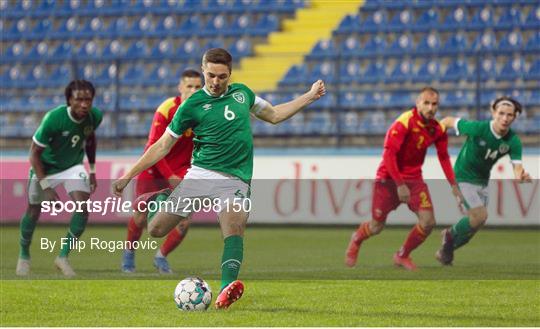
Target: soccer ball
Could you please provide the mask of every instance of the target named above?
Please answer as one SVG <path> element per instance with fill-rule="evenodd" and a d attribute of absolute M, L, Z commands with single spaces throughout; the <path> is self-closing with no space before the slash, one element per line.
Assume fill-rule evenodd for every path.
<path fill-rule="evenodd" d="M 212 293 L 210 287 L 203 279 L 196 277 L 188 277 L 178 283 L 174 292 L 174 299 L 177 306 L 180 310 L 187 311 L 205 311 L 209 306 L 212 299 Z"/>

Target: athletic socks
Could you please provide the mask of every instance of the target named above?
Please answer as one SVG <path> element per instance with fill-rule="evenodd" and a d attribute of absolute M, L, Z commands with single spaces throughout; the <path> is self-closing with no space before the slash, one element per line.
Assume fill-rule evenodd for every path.
<path fill-rule="evenodd" d="M 357 246 L 360 246 L 363 241 L 369 238 L 372 234 L 370 227 L 369 222 L 363 222 L 358 228 L 356 232 L 355 231 L 354 241 Z"/>
<path fill-rule="evenodd" d="M 476 232 L 470 225 L 470 219 L 467 217 L 463 217 L 459 222 L 452 226 L 450 232 L 452 236 L 452 240 L 454 245 L 454 250 L 464 245 L 469 242 L 469 241 Z"/>
<path fill-rule="evenodd" d="M 19 258 L 26 259 L 26 260 L 30 259 L 30 254 L 29 249 L 32 239 L 33 233 L 37 224 L 37 220 L 33 220 L 28 213 L 25 213 L 22 218 L 20 224 L 20 249 Z"/>
<path fill-rule="evenodd" d="M 159 250 L 163 256 L 164 257 L 165 257 L 171 252 L 181 243 L 185 236 L 187 232 L 187 230 L 186 229 L 183 233 L 177 228 L 179 227 L 174 227 L 168 234 L 166 238 L 166 239 L 162 245 Z"/>
<path fill-rule="evenodd" d="M 410 232 L 405 242 L 398 253 L 398 256 L 404 258 L 408 258 L 411 252 L 424 242 L 428 235 L 419 224 L 416 224 Z"/>
<path fill-rule="evenodd" d="M 67 257 L 71 249 L 75 245 L 75 241 L 81 236 L 84 231 L 87 221 L 89 215 L 77 212 L 76 212 L 71 216 L 70 226 L 68 231 L 66 235 L 66 239 L 61 244 L 61 249 L 59 257 Z"/>
<path fill-rule="evenodd" d="M 223 252 L 221 268 L 222 272 L 221 281 L 221 286 L 220 291 L 224 289 L 227 285 L 236 280 L 238 276 L 243 258 L 243 237 L 236 235 L 230 236 L 224 239 L 224 248 Z"/>
<path fill-rule="evenodd" d="M 142 227 L 137 226 L 137 225 L 133 217 L 131 217 L 128 223 L 128 226 L 127 241 L 131 242 L 130 246 L 132 246 L 134 241 L 139 241 L 141 237 L 143 231 L 143 227 L 141 226 Z"/>

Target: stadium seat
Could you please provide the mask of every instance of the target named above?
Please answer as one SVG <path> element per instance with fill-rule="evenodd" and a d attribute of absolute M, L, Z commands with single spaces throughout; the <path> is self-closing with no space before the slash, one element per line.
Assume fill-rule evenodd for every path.
<path fill-rule="evenodd" d="M 451 11 L 450 11 L 444 21 L 439 28 L 441 30 L 457 30 L 468 24 L 467 14 L 463 7 L 456 7 Z"/>
<path fill-rule="evenodd" d="M 442 52 L 445 53 L 449 54 L 462 53 L 469 49 L 468 48 L 467 39 L 464 33 L 460 32 L 457 33 L 453 34 L 452 34 L 445 43 L 442 48 Z"/>
<path fill-rule="evenodd" d="M 494 14 L 491 8 L 486 6 L 478 8 L 476 12 L 471 20 L 467 25 L 467 29 L 478 30 L 483 30 L 488 28 L 492 28 L 494 26 L 494 22 L 493 18 Z"/>
<path fill-rule="evenodd" d="M 504 35 L 498 46 L 498 52 L 501 53 L 512 52 L 521 50 L 523 46 L 523 39 L 521 33 L 519 30 L 515 30 Z"/>
<path fill-rule="evenodd" d="M 254 27 L 249 31 L 250 35 L 259 36 L 264 36 L 270 33 L 279 29 L 279 18 L 273 14 L 268 15 L 262 15 L 257 22 Z"/>
<path fill-rule="evenodd" d="M 226 15 L 222 14 L 217 15 L 209 18 L 206 24 L 203 28 L 199 33 L 204 36 L 211 37 L 224 36 L 229 27 Z M 241 33 L 241 31 L 237 31 L 235 32 Z"/>
<path fill-rule="evenodd" d="M 430 8 L 421 14 L 419 18 L 417 20 L 412 27 L 414 31 L 426 31 L 430 30 L 435 29 L 438 27 L 439 14 L 438 11 L 433 8 Z"/>
<path fill-rule="evenodd" d="M 394 41 L 386 50 L 386 54 L 387 53 L 394 55 L 406 55 L 406 54 L 411 52 L 414 46 L 412 37 L 408 34 L 400 34 Z"/>
<path fill-rule="evenodd" d="M 386 41 L 383 36 L 378 35 L 374 35 L 372 38 L 367 41 L 359 55 L 368 56 L 378 55 L 382 54 L 387 51 L 386 50 L 387 46 L 386 45 Z"/>
<path fill-rule="evenodd" d="M 7 46 L 7 50 L 2 56 L 2 60 L 15 61 L 19 60 L 24 56 L 26 51 L 25 48 L 24 43 L 20 42 L 15 42 L 15 43 L 8 47 Z"/>
<path fill-rule="evenodd" d="M 29 52 L 26 56 L 26 59 L 31 60 L 43 60 L 48 59 L 49 55 L 49 48 L 48 43 L 42 41 L 42 42 L 37 43 Z"/>
<path fill-rule="evenodd" d="M 77 17 L 71 17 L 65 20 L 66 21 L 61 22 L 59 28 L 52 34 L 57 38 L 64 39 L 68 39 L 72 38 L 76 36 L 78 32 L 80 27 L 79 25 L 79 21 Z"/>
<path fill-rule="evenodd" d="M 530 36 L 525 46 L 525 50 L 528 52 L 536 52 L 540 51 L 540 31 L 533 31 Z"/>
<path fill-rule="evenodd" d="M 23 39 L 27 39 L 29 35 L 29 30 L 30 28 L 28 19 L 24 18 L 22 18 L 13 22 L 12 25 L 10 29 L 6 31 L 5 35 L 3 35 L 3 39 L 8 40 L 15 40 L 19 41 Z"/>
<path fill-rule="evenodd" d="M 528 81 L 540 81 L 540 59 L 537 58 L 530 66 L 526 73 L 524 75 L 524 79 Z"/>
<path fill-rule="evenodd" d="M 41 1 L 37 8 L 36 8 L 34 13 L 37 15 L 42 16 L 48 16 L 54 13 L 55 6 L 56 0 L 44 0 L 42 1 Z M 34 3 L 36 3 L 32 1 L 28 1 Z M 26 9 L 24 12 L 27 13 Z"/>
<path fill-rule="evenodd" d="M 234 18 L 231 25 L 231 31 L 236 31 L 237 34 L 248 34 L 249 36 L 249 30 L 254 24 L 252 17 L 250 14 L 244 13 Z"/>
<path fill-rule="evenodd" d="M 447 107 L 453 108 L 457 106 L 473 106 L 474 104 L 474 93 L 469 91 L 465 91 L 459 90 L 454 92 L 452 91 L 447 92 L 446 98 L 444 102 L 440 102 L 445 106 L 449 106 Z"/>
<path fill-rule="evenodd" d="M 361 17 L 358 15 L 346 15 L 344 19 L 341 21 L 339 27 L 334 31 L 338 34 L 349 34 L 351 33 L 360 31 L 360 23 Z"/>
<path fill-rule="evenodd" d="M 162 40 L 155 44 L 151 51 L 150 57 L 156 59 L 160 59 L 167 58 L 171 56 L 173 52 L 173 45 L 171 41 L 166 39 Z"/>
<path fill-rule="evenodd" d="M 146 36 L 152 35 L 152 33 L 155 27 L 154 26 L 152 19 L 148 16 L 144 16 L 137 20 L 135 21 L 130 31 L 129 30 L 129 35 L 137 37 Z"/>
<path fill-rule="evenodd" d="M 140 83 L 143 79 L 145 75 L 145 69 L 144 65 L 143 65 L 139 63 L 136 64 L 128 67 L 128 68 L 123 75 L 121 73 L 121 83 L 125 85 L 135 85 L 140 84 Z"/>
<path fill-rule="evenodd" d="M 377 60 L 379 61 L 372 62 L 369 64 L 365 72 L 358 78 L 359 82 L 364 83 L 373 83 L 380 82 L 384 80 L 386 75 L 385 70 L 386 66 L 384 62 Z"/>
<path fill-rule="evenodd" d="M 176 52 L 176 55 L 181 59 L 199 59 L 201 52 L 200 46 L 199 42 L 195 39 L 190 39 L 185 42 L 179 45 L 179 47 Z"/>
<path fill-rule="evenodd" d="M 226 47 L 224 41 L 221 39 L 212 39 L 214 38 L 207 40 L 207 43 L 201 46 L 201 51 L 203 52 L 209 49 L 214 48 L 229 48 L 227 47 Z M 237 60 L 239 59 L 233 58 L 233 60 Z"/>
<path fill-rule="evenodd" d="M 519 27 L 523 24 L 522 23 L 521 11 L 516 8 L 517 7 L 513 7 L 508 10 L 503 11 L 501 14 L 497 23 L 494 27 L 496 29 L 510 29 Z"/>
<path fill-rule="evenodd" d="M 340 72 L 338 76 L 340 80 L 339 82 L 348 84 L 354 82 L 358 82 L 361 74 L 361 68 L 360 64 L 356 62 L 346 61 L 341 64 Z"/>
<path fill-rule="evenodd" d="M 253 52 L 252 48 L 252 44 L 249 38 L 241 38 L 237 40 L 233 42 L 233 43 L 229 48 L 229 52 L 230 52 L 234 59 L 239 60 L 244 57 L 249 56 L 251 56 Z"/>
<path fill-rule="evenodd" d="M 171 68 L 165 64 L 157 64 L 150 73 L 146 79 L 150 85 L 160 85 L 173 83 L 177 80 L 177 76 L 173 76 Z"/>
<path fill-rule="evenodd" d="M 393 17 L 388 23 L 386 29 L 388 31 L 405 31 L 410 30 L 413 24 L 412 19 L 413 21 L 413 16 L 412 12 L 408 9 L 396 13 Z"/>
<path fill-rule="evenodd" d="M 137 40 L 139 41 L 134 41 L 129 47 L 125 53 L 125 58 L 134 59 L 140 58 L 144 58 L 146 57 L 148 53 L 148 49 L 147 44 L 145 40 Z"/>
<path fill-rule="evenodd" d="M 387 13 L 385 10 L 377 10 L 367 17 L 365 21 L 361 23 L 361 31 L 366 32 L 371 32 L 382 31 L 386 30 L 387 24 L 388 24 Z"/>
<path fill-rule="evenodd" d="M 46 18 L 44 19 L 40 19 L 36 24 L 30 33 L 30 39 L 38 40 L 42 40 L 49 37 L 53 30 L 53 24 L 51 20 L 51 19 Z"/>
<path fill-rule="evenodd" d="M 340 46 L 341 51 L 341 55 L 346 58 L 353 57 L 361 56 L 363 53 L 363 47 L 361 47 L 359 39 L 354 35 L 352 35 L 343 40 L 343 41 Z"/>
<path fill-rule="evenodd" d="M 535 29 L 540 28 L 540 5 L 537 4 L 536 7 L 532 8 L 527 16 L 523 25 L 526 28 L 530 28 Z"/>
<path fill-rule="evenodd" d="M 175 35 L 175 34 L 178 29 L 177 24 L 175 17 L 176 16 L 169 15 L 159 20 L 154 30 L 150 32 L 150 36 L 156 37 L 159 36 L 171 36 Z"/>
<path fill-rule="evenodd" d="M 194 15 L 185 20 L 179 25 L 178 32 L 179 32 L 185 35 L 198 35 L 199 31 L 203 31 L 203 27 L 200 16 Z"/>
<path fill-rule="evenodd" d="M 132 28 L 129 23 L 128 18 L 124 16 L 120 16 L 112 21 L 109 26 L 107 33 L 110 35 L 107 37 L 114 38 L 120 38 L 128 36 L 130 33 Z"/>
<path fill-rule="evenodd" d="M 342 91 L 339 95 L 338 101 L 339 101 L 338 105 L 343 108 L 348 109 L 352 109 L 357 107 L 361 104 L 363 104 L 364 96 L 362 93 L 360 93 L 355 89 L 351 90 Z"/>
<path fill-rule="evenodd" d="M 484 33 L 480 33 L 473 42 L 472 46 L 472 50 L 479 51 L 489 51 L 494 50 L 497 44 L 497 41 L 494 33 L 489 31 Z"/>
<path fill-rule="evenodd" d="M 57 59 L 58 60 L 62 60 L 71 59 L 73 54 L 73 48 L 72 43 L 68 41 L 64 41 L 55 47 L 51 49 L 51 58 Z"/>
<path fill-rule="evenodd" d="M 419 54 L 434 54 L 439 52 L 441 47 L 441 42 L 439 36 L 436 32 L 433 32 L 422 38 L 418 45 L 416 47 L 415 52 Z"/>
<path fill-rule="evenodd" d="M 403 61 L 398 61 L 394 67 L 394 68 L 387 79 L 387 82 L 392 83 L 401 83 L 410 81 L 412 78 L 412 63 L 408 60 L 401 60 Z"/>
<path fill-rule="evenodd" d="M 485 106 L 490 105 L 492 101 L 496 99 L 498 96 L 496 92 L 492 90 L 482 90 L 480 94 L 480 103 Z M 488 111 L 481 113 L 487 117 L 485 118 L 489 118 L 491 115 Z"/>
<path fill-rule="evenodd" d="M 469 78 L 468 65 L 466 61 L 462 59 L 458 59 L 450 62 L 446 70 L 442 76 L 440 81 L 447 82 L 457 82 L 461 80 L 465 80 Z"/>
<path fill-rule="evenodd" d="M 104 59 L 114 59 L 119 58 L 123 56 L 125 52 L 124 46 L 122 44 L 119 40 L 112 40 L 111 42 L 106 45 L 105 46 L 102 52 L 100 57 Z"/>
<path fill-rule="evenodd" d="M 305 64 L 301 64 L 297 65 L 294 65 L 289 69 L 285 75 L 285 77 L 280 81 L 280 85 L 286 86 L 302 84 L 306 83 L 307 74 L 308 72 L 307 68 Z"/>
<path fill-rule="evenodd" d="M 87 20 L 85 24 L 81 27 L 78 33 L 79 36 L 85 38 L 94 38 L 103 35 L 105 28 L 103 20 L 101 17 L 94 17 L 92 18 Z"/>
<path fill-rule="evenodd" d="M 323 39 L 318 42 L 313 48 L 307 58 L 311 60 L 312 59 L 334 59 L 337 55 L 337 48 L 332 39 Z"/>
<path fill-rule="evenodd" d="M 341 113 L 339 117 L 340 119 L 340 132 L 345 134 L 348 135 L 355 135 L 358 133 L 358 129 L 360 121 L 359 115 L 357 112 L 353 111 L 348 111 L 344 113 Z"/>
<path fill-rule="evenodd" d="M 327 135 L 334 134 L 336 130 L 336 126 L 334 122 L 330 113 L 328 112 L 315 112 L 311 113 L 310 120 L 306 121 L 304 133 L 308 134 Z"/>
<path fill-rule="evenodd" d="M 441 63 L 437 60 L 429 60 L 422 64 L 421 63 L 417 72 L 413 76 L 412 81 L 415 82 L 430 83 L 433 81 L 438 81 L 440 78 L 440 69 Z"/>
<path fill-rule="evenodd" d="M 494 79 L 496 76 L 496 68 L 497 70 L 496 62 L 495 58 L 491 57 L 484 57 L 480 62 L 480 67 L 475 67 L 474 74 L 474 78 L 476 78 L 478 73 L 478 70 L 480 70 L 480 79 L 483 81 L 491 79 Z"/>
<path fill-rule="evenodd" d="M 68 82 L 74 78 L 71 66 L 67 64 L 62 64 L 57 67 L 53 69 L 49 77 L 49 85 L 54 86 L 63 86 L 67 85 Z"/>

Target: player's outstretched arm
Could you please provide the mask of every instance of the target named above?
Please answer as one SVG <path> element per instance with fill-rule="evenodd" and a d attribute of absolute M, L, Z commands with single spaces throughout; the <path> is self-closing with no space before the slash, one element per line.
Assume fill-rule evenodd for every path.
<path fill-rule="evenodd" d="M 44 166 L 41 160 L 41 155 L 45 148 L 38 145 L 33 141 L 30 148 L 30 155 L 29 160 L 35 174 L 39 182 L 39 183 L 45 194 L 45 199 L 49 201 L 60 200 L 56 192 L 50 185 L 46 177 Z"/>
<path fill-rule="evenodd" d="M 97 143 L 95 133 L 90 134 L 85 141 L 85 152 L 88 159 L 90 171 L 90 188 L 92 194 L 96 190 L 97 186 L 97 182 L 95 170 Z"/>
<path fill-rule="evenodd" d="M 279 123 L 291 117 L 303 108 L 316 101 L 326 94 L 326 89 L 323 80 L 319 80 L 314 83 L 309 91 L 289 102 L 280 104 L 274 106 L 269 103 L 255 115 L 262 120 L 274 124 Z"/>
<path fill-rule="evenodd" d="M 456 117 L 446 117 L 439 121 L 446 129 L 454 128 L 456 123 L 457 119 Z"/>
<path fill-rule="evenodd" d="M 130 169 L 130 170 L 119 179 L 112 184 L 112 190 L 113 194 L 119 197 L 121 196 L 124 189 L 128 184 L 130 180 L 144 170 L 154 165 L 158 161 L 167 155 L 176 142 L 178 140 L 169 133 L 164 133 L 158 141 L 148 148 L 146 152 L 139 159 Z"/>
<path fill-rule="evenodd" d="M 523 167 L 522 164 L 516 163 L 518 164 L 513 164 L 514 174 L 516 181 L 517 179 L 519 183 L 528 183 L 532 182 L 532 178 L 529 173 L 526 172 Z"/>

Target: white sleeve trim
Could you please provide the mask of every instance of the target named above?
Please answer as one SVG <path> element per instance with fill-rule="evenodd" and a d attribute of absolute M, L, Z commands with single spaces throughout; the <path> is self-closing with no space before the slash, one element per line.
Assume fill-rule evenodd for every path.
<path fill-rule="evenodd" d="M 177 139 L 181 137 L 181 135 L 179 135 L 174 132 L 168 127 L 166 128 L 166 132 L 167 132 L 172 136 Z"/>
<path fill-rule="evenodd" d="M 263 110 L 266 108 L 271 106 L 271 104 L 269 102 L 258 96 L 255 96 L 255 101 L 253 105 L 250 109 L 250 112 L 255 113 L 253 114 L 257 115 Z"/>
<path fill-rule="evenodd" d="M 514 164 L 522 164 L 522 160 L 511 160 L 511 163 Z"/>
<path fill-rule="evenodd" d="M 39 142 L 35 136 L 35 134 L 32 138 L 33 142 L 39 146 L 43 148 L 45 148 L 49 145 L 46 144 L 42 144 L 44 143 Z"/>
<path fill-rule="evenodd" d="M 453 126 L 454 130 L 455 128 L 456 136 L 459 136 L 460 134 L 459 130 L 458 129 L 458 123 L 461 119 L 462 118 L 457 118 L 454 123 L 454 128 Z"/>

